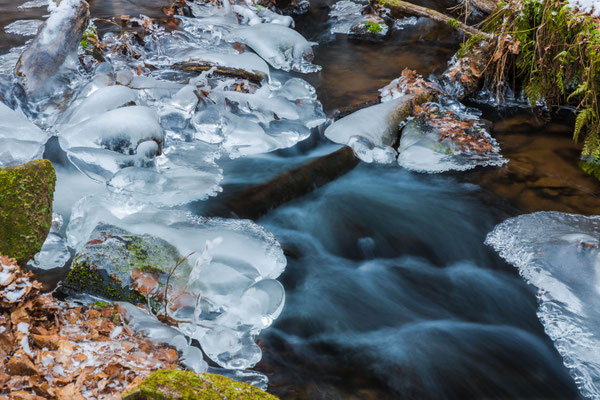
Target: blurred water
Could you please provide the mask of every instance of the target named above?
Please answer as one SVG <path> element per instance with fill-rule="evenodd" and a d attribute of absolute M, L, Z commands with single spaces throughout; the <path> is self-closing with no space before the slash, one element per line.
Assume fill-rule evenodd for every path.
<path fill-rule="evenodd" d="M 273 346 L 273 353 L 285 353 L 286 357 L 268 356 L 264 368 L 278 371 L 270 377 L 275 391 L 287 398 L 346 398 L 358 393 L 353 375 L 371 376 L 380 382 L 370 393 L 379 398 L 577 398 L 576 390 L 558 355 L 545 335 L 535 315 L 536 303 L 533 292 L 483 244 L 486 233 L 510 212 L 495 204 L 473 185 L 460 183 L 451 176 L 427 176 L 396 169 L 361 165 L 351 173 L 305 198 L 278 209 L 260 221 L 281 242 L 288 258 L 288 267 L 282 278 L 288 296 L 285 311 L 264 339 L 267 347 Z M 313 382 L 305 394 L 299 395 L 293 381 Z"/>
<path fill-rule="evenodd" d="M 535 295 L 508 266 L 483 244 L 486 235 L 497 223 L 516 212 L 484 194 L 477 186 L 461 182 L 452 175 L 433 176 L 411 173 L 401 169 L 361 165 L 351 173 L 301 199 L 274 210 L 258 222 L 274 234 L 284 248 L 289 265 L 282 277 L 288 303 L 273 328 L 262 336 L 267 358 L 258 366 L 270 376 L 270 390 L 284 398 L 333 399 L 337 398 L 418 399 L 515 398 L 578 398 L 575 386 L 537 319 Z M 424 20 L 393 35 L 388 41 L 376 44 L 356 42 L 330 36 L 325 1 L 314 1 L 307 15 L 296 19 L 299 30 L 310 40 L 319 41 L 314 62 L 323 66 L 323 72 L 309 76 L 327 110 L 371 98 L 406 66 L 426 75 L 443 66 L 459 42 L 450 29 Z M 290 149 L 223 163 L 224 185 L 228 189 L 258 184 L 336 148 L 314 137 Z M 81 177 L 67 162 L 54 141 L 45 151 L 58 167 L 58 186 L 55 211 L 69 219 L 71 205 L 83 194 L 103 190 L 102 186 Z M 0 0 L 0 54 L 28 39 L 5 31 L 3 27 L 18 19 L 44 19 L 45 7 L 19 11 L 16 3 Z M 157 17 L 165 2 L 113 1 L 92 3 L 93 16 L 138 13 Z M 443 10 L 444 2 L 424 2 Z M 203 214 L 203 204 L 195 204 L 194 212 Z"/>

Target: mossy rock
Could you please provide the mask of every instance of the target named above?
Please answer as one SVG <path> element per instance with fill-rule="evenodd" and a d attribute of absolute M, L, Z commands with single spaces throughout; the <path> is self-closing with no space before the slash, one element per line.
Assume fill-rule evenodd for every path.
<path fill-rule="evenodd" d="M 24 265 L 39 252 L 50 230 L 52 218 L 52 206 L 56 180 L 55 171 L 50 161 L 41 159 L 24 164 L 0 169 L 0 253 L 16 259 L 20 265 Z"/>
<path fill-rule="evenodd" d="M 137 269 L 155 276 L 160 280 L 164 280 L 166 271 L 181 257 L 176 248 L 164 240 L 151 235 L 136 235 L 114 226 L 105 224 L 101 224 L 95 228 L 83 249 L 75 255 L 71 268 L 63 283 L 63 288 L 70 291 L 97 295 L 111 300 L 145 304 L 146 300 L 144 296 L 132 289 L 132 272 Z M 185 263 L 178 270 L 183 270 L 189 266 Z"/>
<path fill-rule="evenodd" d="M 249 400 L 278 400 L 278 398 L 249 384 L 239 382 L 223 376 L 207 373 L 197 374 L 191 371 L 171 370 L 159 370 L 146 379 L 135 389 L 123 395 L 123 400 Z"/>

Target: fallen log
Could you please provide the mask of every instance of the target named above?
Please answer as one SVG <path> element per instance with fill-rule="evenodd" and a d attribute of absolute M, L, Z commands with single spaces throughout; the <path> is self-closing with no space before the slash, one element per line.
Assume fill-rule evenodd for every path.
<path fill-rule="evenodd" d="M 53 78 L 68 57 L 76 52 L 90 17 L 89 6 L 85 0 L 62 0 L 58 7 L 42 25 L 34 39 L 22 53 L 15 68 L 15 74 L 20 78 L 20 82 L 27 94 L 35 99 L 49 94 L 53 91 L 52 86 Z"/>
<path fill-rule="evenodd" d="M 488 15 L 495 11 L 498 6 L 497 2 L 493 0 L 465 0 L 463 1 L 468 1 L 473 7 L 481 12 L 486 15 Z"/>
<path fill-rule="evenodd" d="M 214 68 L 214 73 L 235 78 L 245 79 L 256 84 L 260 84 L 266 76 L 259 73 L 247 71 L 242 69 L 222 66 L 207 62 L 181 62 L 173 65 L 173 67 L 181 70 L 201 72 L 204 71 L 208 71 Z"/>
<path fill-rule="evenodd" d="M 448 16 L 437 11 L 410 3 L 400 0 L 372 0 L 378 5 L 387 8 L 391 11 L 391 15 L 396 18 L 407 15 L 426 17 L 439 22 L 445 23 L 462 32 L 470 35 L 483 34 L 483 32 L 473 27 L 461 22 L 454 18 Z"/>
<path fill-rule="evenodd" d="M 359 162 L 351 148 L 344 146 L 339 150 L 314 160 L 309 163 L 282 174 L 268 182 L 242 191 L 226 202 L 227 209 L 237 217 L 244 218 L 256 219 L 282 204 L 308 193 L 330 182 L 352 170 Z M 223 210 L 221 212 L 228 212 Z"/>

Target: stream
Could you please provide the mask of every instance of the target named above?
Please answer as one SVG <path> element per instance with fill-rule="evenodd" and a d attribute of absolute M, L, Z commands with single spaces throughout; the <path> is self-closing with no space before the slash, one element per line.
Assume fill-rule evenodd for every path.
<path fill-rule="evenodd" d="M 269 377 L 268 391 L 284 399 L 437 399 L 514 398 L 575 399 L 580 397 L 574 381 L 535 313 L 538 306 L 534 289 L 485 242 L 486 235 L 504 220 L 530 211 L 551 210 L 594 214 L 600 205 L 598 183 L 575 167 L 578 147 L 570 141 L 569 123 L 558 118 L 549 125 L 536 122 L 537 116 L 520 107 L 501 111 L 473 102 L 483 110 L 483 117 L 495 123 L 492 132 L 510 163 L 502 167 L 479 167 L 471 171 L 430 174 L 412 172 L 398 166 L 361 163 L 343 177 L 273 210 L 254 222 L 275 236 L 288 262 L 282 274 L 263 273 L 269 279 L 278 279 L 285 289 L 285 305 L 270 327 L 267 323 L 257 339 L 263 356 L 254 369 Z M 297 31 L 315 43 L 313 64 L 323 67 L 319 73 L 271 72 L 272 76 L 304 79 L 313 86 L 326 115 L 348 105 L 374 100 L 381 89 L 408 67 L 425 76 L 442 71 L 462 40 L 451 28 L 420 18 L 393 31 L 383 42 L 358 41 L 332 32 L 328 12 L 334 1 L 312 0 L 306 14 L 294 15 Z M 321 128 L 316 128 L 295 145 L 232 159 L 220 158 L 222 194 L 178 207 L 199 216 L 209 215 L 212 208 L 244 190 L 341 148 L 323 137 Z M 53 210 L 66 221 L 60 232 L 64 237 L 73 206 L 85 195 L 103 195 L 105 187 L 81 174 L 70 162 L 56 137 L 49 140 L 44 155 L 54 163 L 59 177 Z M 16 20 L 44 18 L 46 7 L 17 9 L 14 1 L 0 0 L 0 56 L 25 43 L 29 37 L 5 29 Z M 143 14 L 155 18 L 162 18 L 162 1 L 118 1 L 102 2 L 91 0 L 91 17 Z M 41 279 L 54 284 L 66 274 L 66 269 L 40 272 Z M 424 0 L 418 4 L 443 10 L 453 4 Z M 41 126 L 51 125 L 56 117 L 44 115 L 35 122 Z M 561 184 L 550 185 L 534 184 L 548 175 Z M 76 216 L 93 214 L 82 204 Z M 159 233 L 149 222 L 139 228 Z M 559 170 L 544 165 L 574 165 Z M 525 154 L 522 145 L 536 149 Z"/>

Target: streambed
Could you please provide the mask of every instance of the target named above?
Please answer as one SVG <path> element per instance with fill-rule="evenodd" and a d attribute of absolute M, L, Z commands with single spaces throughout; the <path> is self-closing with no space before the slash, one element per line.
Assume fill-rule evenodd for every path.
<path fill-rule="evenodd" d="M 332 183 L 275 210 L 255 222 L 275 235 L 287 259 L 287 267 L 279 279 L 285 288 L 286 304 L 280 317 L 259 336 L 264 358 L 255 368 L 269 376 L 269 390 L 284 399 L 387 398 L 578 398 L 576 387 L 537 318 L 535 292 L 483 242 L 487 233 L 498 223 L 511 216 L 538 209 L 574 211 L 586 214 L 596 212 L 597 184 L 574 168 L 561 184 L 537 182 L 553 172 L 525 169 L 518 196 L 512 182 L 499 182 L 489 176 L 518 174 L 524 169 L 512 166 L 483 168 L 467 174 L 426 175 L 410 172 L 397 167 L 360 164 L 356 169 Z M 383 43 L 358 42 L 329 32 L 327 3 L 312 2 L 306 15 L 295 16 L 298 31 L 317 44 L 313 63 L 322 67 L 321 72 L 305 75 L 291 73 L 312 83 L 326 114 L 349 104 L 370 100 L 406 66 L 426 75 L 443 69 L 460 40 L 449 28 L 422 19 L 396 32 Z M 204 215 L 210 204 L 338 148 L 315 132 L 293 147 L 259 155 L 222 161 L 224 193 L 207 201 L 196 201 L 187 208 L 197 215 Z M 80 177 L 55 142 L 45 150 L 60 172 L 55 210 L 68 220 L 73 203 L 83 194 L 102 193 L 104 186 Z M 106 17 L 117 14 L 161 15 L 159 2 L 140 11 L 140 4 L 113 2 L 101 5 L 92 3 L 92 16 Z M 554 151 L 543 129 L 534 147 L 548 150 L 530 156 L 534 161 L 552 163 L 552 157 L 576 160 L 576 152 Z M 511 159 L 510 144 L 537 139 L 522 138 L 508 126 L 497 137 L 507 158 Z M 542 192 L 548 202 L 525 201 L 531 181 L 555 191 Z M 3 25 L 23 18 L 12 4 L 0 4 Z M 5 34 L 0 53 L 22 43 L 24 39 Z M 561 200 L 562 196 L 576 197 L 571 206 Z M 495 125 L 512 120 L 504 115 Z"/>

